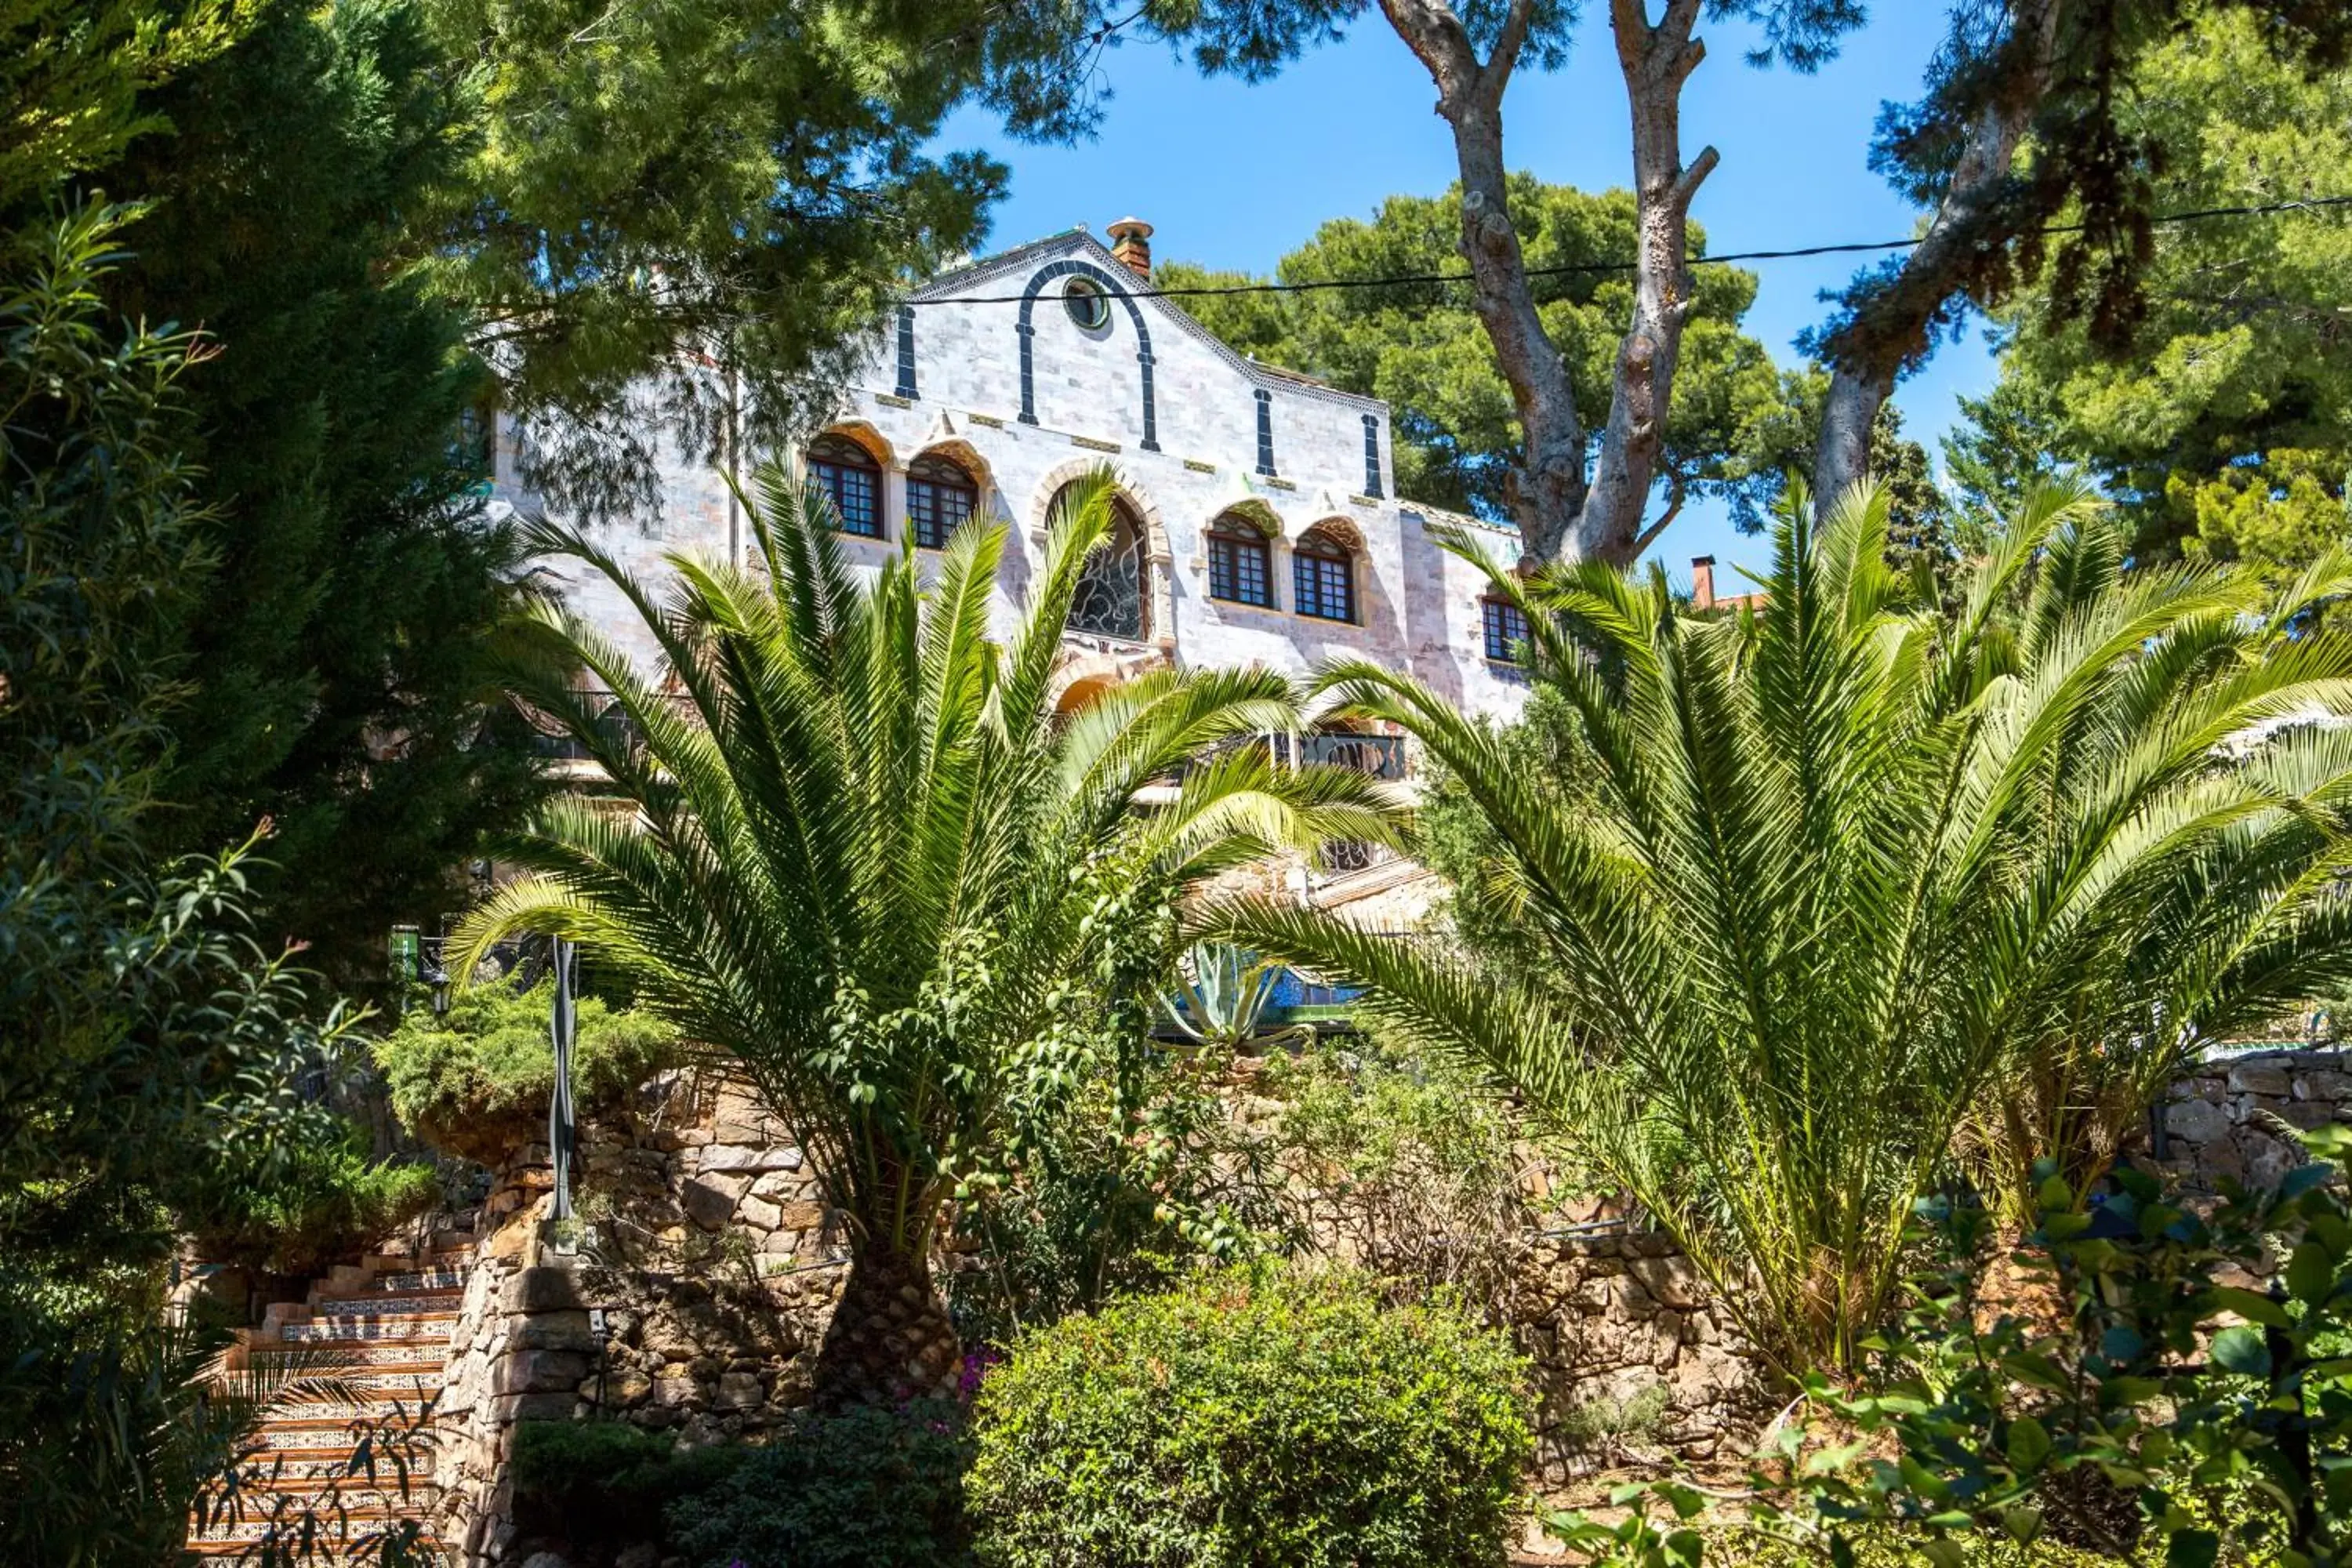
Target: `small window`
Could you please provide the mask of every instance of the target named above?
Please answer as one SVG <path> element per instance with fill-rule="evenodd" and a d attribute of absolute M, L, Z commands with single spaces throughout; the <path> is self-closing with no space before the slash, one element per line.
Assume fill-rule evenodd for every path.
<path fill-rule="evenodd" d="M 953 460 L 931 453 L 918 457 L 909 467 L 907 489 L 908 512 L 917 545 L 930 549 L 943 549 L 955 530 L 977 509 L 978 487 L 968 472 Z"/>
<path fill-rule="evenodd" d="M 1074 322 L 1086 331 L 1097 331 L 1108 326 L 1110 317 L 1110 309 L 1108 297 L 1099 285 L 1090 279 L 1073 275 L 1065 286 L 1064 294 L 1066 308 Z"/>
<path fill-rule="evenodd" d="M 1505 599 L 1488 597 L 1481 600 L 1486 658 L 1492 661 L 1515 664 L 1520 661 L 1519 647 L 1528 640 L 1529 633 L 1526 616 L 1517 605 Z"/>
<path fill-rule="evenodd" d="M 1261 607 L 1272 606 L 1269 542 L 1264 531 L 1246 520 L 1228 512 L 1213 522 L 1207 535 L 1211 597 Z"/>
<path fill-rule="evenodd" d="M 879 503 L 881 470 L 875 459 L 857 443 L 836 434 L 818 437 L 808 447 L 809 474 L 830 497 L 842 531 L 857 536 L 878 539 L 883 537 Z"/>
<path fill-rule="evenodd" d="M 1304 534 L 1294 550 L 1294 609 L 1302 616 L 1343 622 L 1357 620 L 1353 577 L 1353 554 L 1347 545 L 1325 529 L 1318 528 Z"/>

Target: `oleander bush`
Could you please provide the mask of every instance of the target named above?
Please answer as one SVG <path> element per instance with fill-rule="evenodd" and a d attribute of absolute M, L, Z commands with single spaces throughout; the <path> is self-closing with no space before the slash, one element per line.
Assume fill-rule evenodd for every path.
<path fill-rule="evenodd" d="M 552 979 L 526 990 L 500 984 L 481 984 L 456 994 L 446 1016 L 412 1005 L 391 1032 L 372 1044 L 374 1059 L 388 1086 L 394 1112 L 413 1133 L 436 1150 L 491 1164 L 542 1130 L 554 1079 L 550 1027 Z M 668 1025 L 645 1013 L 614 1008 L 590 995 L 577 1002 L 572 1083 L 576 1112 L 585 1117 L 682 1058 L 678 1037 Z"/>
<path fill-rule="evenodd" d="M 1381 1281 L 1346 1270 L 1265 1270 L 1203 1273 L 1172 1292 L 1130 1299 L 1023 1337 L 982 1384 L 974 1411 L 975 1460 L 967 1486 L 981 1562 L 1001 1568 L 1424 1568 L 1498 1563 L 1532 1440 L 1521 1384 L 1524 1364 L 1505 1336 L 1483 1328 L 1450 1297 L 1396 1306 Z"/>

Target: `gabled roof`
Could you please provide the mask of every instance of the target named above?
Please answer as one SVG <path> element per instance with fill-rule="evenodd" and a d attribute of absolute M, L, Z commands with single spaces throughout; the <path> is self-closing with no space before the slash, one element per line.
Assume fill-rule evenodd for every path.
<path fill-rule="evenodd" d="M 1124 280 L 1133 276 L 1112 253 L 1082 226 L 1035 239 L 946 271 L 911 292 L 908 299 L 914 303 L 980 294 L 1017 293 L 1017 289 L 990 289 L 987 285 L 1024 279 L 1045 259 L 1078 255 L 1100 267 L 1114 279 L 1113 293 L 1127 295 Z M 1346 392 L 1295 372 L 1259 363 L 1228 346 L 1171 298 L 1144 294 L 1135 298 L 1139 308 L 1151 309 L 1209 350 L 1252 384 L 1291 395 L 1309 397 L 1385 415 L 1389 409 L 1383 400 Z M 1010 310 L 1010 306 L 982 307 Z"/>

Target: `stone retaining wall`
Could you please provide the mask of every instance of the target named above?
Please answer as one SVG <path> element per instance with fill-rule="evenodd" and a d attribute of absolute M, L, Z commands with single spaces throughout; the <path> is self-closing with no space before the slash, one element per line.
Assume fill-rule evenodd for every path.
<path fill-rule="evenodd" d="M 2257 1184 L 2271 1183 L 2302 1161 L 2302 1152 L 2291 1141 L 2287 1129 L 2310 1129 L 2332 1122 L 2352 1122 L 2352 1052 L 2331 1049 L 2284 1049 L 2252 1052 L 2209 1060 L 2174 1085 L 2147 1152 L 2156 1166 L 2190 1184 L 2210 1190 L 2223 1177 Z"/>

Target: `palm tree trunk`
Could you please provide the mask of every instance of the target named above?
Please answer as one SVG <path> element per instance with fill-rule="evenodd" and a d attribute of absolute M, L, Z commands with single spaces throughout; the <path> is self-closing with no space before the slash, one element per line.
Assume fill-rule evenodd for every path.
<path fill-rule="evenodd" d="M 863 1404 L 898 1404 L 914 1398 L 948 1396 L 954 1392 L 961 1367 L 961 1342 L 932 1279 L 927 1254 L 907 1252 L 874 1238 L 855 1242 L 848 1276 L 824 1339 L 814 1372 L 814 1396 L 820 1407 L 838 1408 Z"/>

